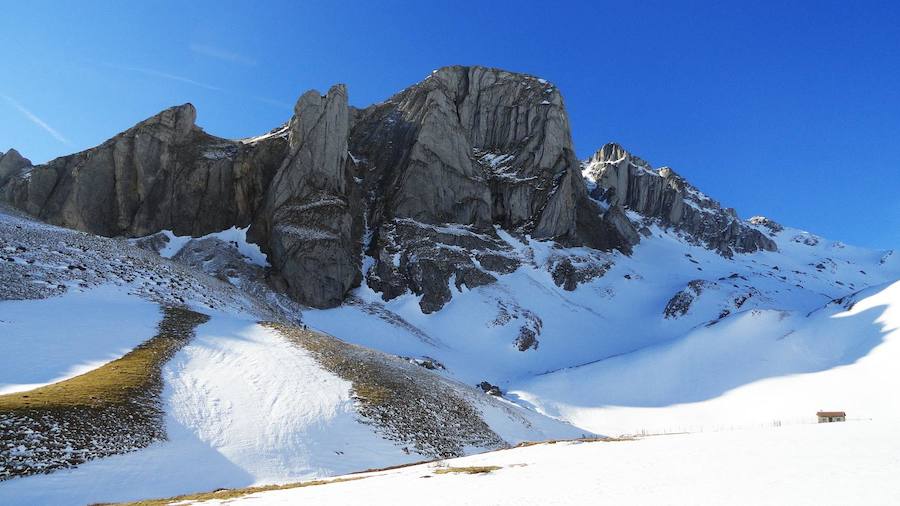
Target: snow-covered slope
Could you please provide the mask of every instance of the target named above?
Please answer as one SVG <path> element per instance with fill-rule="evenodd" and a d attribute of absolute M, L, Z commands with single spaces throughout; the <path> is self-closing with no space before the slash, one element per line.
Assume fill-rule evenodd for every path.
<path fill-rule="evenodd" d="M 780 251 L 764 251 L 727 258 L 689 242 L 673 230 L 650 225 L 649 233 L 629 256 L 580 248 L 559 249 L 546 242 L 515 238 L 499 231 L 524 264 L 516 272 L 499 277 L 498 282 L 471 290 L 455 290 L 452 300 L 439 312 L 424 315 L 418 306 L 419 297 L 409 293 L 387 302 L 365 285 L 354 292 L 356 299 L 336 309 L 304 311 L 304 320 L 345 340 L 402 355 L 427 356 L 442 361 L 450 375 L 469 383 L 485 380 L 507 387 L 535 375 L 601 360 L 679 338 L 695 328 L 739 312 L 754 309 L 807 312 L 854 291 L 900 278 L 900 265 L 884 252 L 871 251 L 828 241 L 790 227 L 771 235 Z M 569 291 L 556 284 L 552 267 L 566 260 L 598 269 L 600 274 Z M 681 312 L 665 313 L 672 298 L 694 283 L 699 288 Z M 521 352 L 516 343 L 524 329 L 533 333 L 537 344 Z"/>
<path fill-rule="evenodd" d="M 159 306 L 183 306 L 212 317 L 163 369 L 165 386 L 161 400 L 167 439 L 135 452 L 94 460 L 72 469 L 0 482 L 0 504 L 64 504 L 135 499 L 331 476 L 447 454 L 469 454 L 527 440 L 577 437 L 591 433 L 612 435 L 805 425 L 819 409 L 846 410 L 852 419 L 900 420 L 900 411 L 886 400 L 900 386 L 891 366 L 900 359 L 896 341 L 900 318 L 900 258 L 895 254 L 852 247 L 759 218 L 742 224 L 763 234 L 777 247 L 729 256 L 711 249 L 677 228 L 627 210 L 627 219 L 641 227 L 642 238 L 630 254 L 566 247 L 496 228 L 497 252 L 519 267 L 474 290 L 448 282 L 453 297 L 437 312 L 423 313 L 420 296 L 408 292 L 387 302 L 364 282 L 341 307 L 325 310 L 304 309 L 269 287 L 265 258 L 237 227 L 191 240 L 164 232 L 136 240 L 104 239 L 0 213 L 2 247 L 0 321 L 10 353 L 0 359 L 0 393 L 19 392 L 93 370 L 150 337 L 159 321 Z M 535 469 L 558 460 L 588 458 L 547 452 L 533 462 Z M 497 399 L 473 387 L 483 381 L 499 386 L 505 398 Z M 440 230 L 463 239 L 477 231 L 450 224 Z M 298 324 L 324 331 L 360 348 L 300 330 Z M 378 407 L 386 387 L 399 402 Z M 0 449 L 19 456 L 34 449 L 14 446 Z M 267 321 L 295 329 L 288 333 L 258 322 Z M 722 437 L 738 451 L 746 443 Z"/>
<path fill-rule="evenodd" d="M 725 318 L 715 325 L 698 327 L 679 339 L 592 364 L 535 377 L 517 384 L 515 395 L 545 412 L 571 421 L 579 426 L 607 434 L 697 431 L 812 422 L 818 410 L 845 410 L 851 418 L 900 422 L 900 404 L 891 401 L 900 387 L 896 366 L 900 359 L 900 281 L 864 290 L 811 312 L 751 309 Z"/>
<path fill-rule="evenodd" d="M 136 297 L 124 297 L 116 290 L 102 288 L 84 293 L 67 293 L 36 304 L 30 301 L 5 301 L 0 308 L 0 333 L 2 337 L 3 352 L 0 356 L 0 394 L 29 390 L 79 375 L 117 358 L 154 335 L 161 314 L 157 305 Z M 130 322 L 126 333 L 122 331 L 122 321 Z M 117 318 L 110 318 L 109 314 L 116 314 Z"/>
<path fill-rule="evenodd" d="M 452 66 L 372 107 L 351 110 L 344 85 L 303 94 L 289 123 L 258 137 L 234 141 L 203 133 L 191 103 L 170 108 L 88 150 L 36 166 L 13 151 L 5 155 L 0 200 L 48 221 L 107 237 L 64 230 L 0 210 L 0 374 L 0 504 L 62 504 L 124 499 L 321 477 L 426 458 L 447 458 L 503 448 L 517 441 L 599 434 L 701 431 L 807 423 L 818 409 L 848 410 L 852 419 L 900 420 L 900 409 L 887 401 L 899 385 L 895 375 L 900 255 L 848 246 L 756 216 L 747 221 L 669 167 L 656 167 L 610 143 L 579 165 L 560 91 L 546 80 L 493 68 Z"/>
<path fill-rule="evenodd" d="M 371 426 L 359 423 L 349 383 L 320 367 L 310 354 L 250 320 L 219 315 L 198 329 L 198 336 L 164 367 L 167 440 L 143 450 L 89 462 L 75 469 L 13 480 L 0 485 L 0 501 L 4 504 L 84 504 L 94 502 L 128 500 L 223 487 L 235 487 L 331 475 L 395 463 L 422 460 L 422 456 L 403 452 L 397 445 L 380 437 Z"/>
<path fill-rule="evenodd" d="M 304 504 L 350 505 L 365 504 L 419 506 L 425 501 L 431 505 L 578 505 L 601 504 L 630 505 L 697 505 L 808 506 L 855 504 L 886 506 L 900 503 L 900 462 L 896 459 L 900 446 L 893 424 L 881 422 L 850 422 L 841 424 L 810 425 L 712 433 L 658 436 L 629 441 L 542 444 L 388 471 L 344 477 L 349 481 L 257 493 L 227 500 L 185 501 L 178 504 L 270 506 Z M 490 472 L 467 474 L 474 466 Z"/>
<path fill-rule="evenodd" d="M 488 395 L 473 387 L 450 381 L 407 361 L 372 351 L 349 349 L 329 336 L 316 336 L 324 352 L 279 330 L 290 327 L 291 317 L 278 311 L 284 306 L 256 298 L 227 283 L 140 249 L 127 241 L 99 238 L 0 214 L 5 256 L 2 278 L 21 281 L 3 284 L 4 298 L 0 305 L 3 344 L 16 353 L 2 356 L 3 389 L 18 392 L 96 369 L 152 336 L 160 319 L 159 305 L 184 305 L 211 317 L 162 369 L 164 384 L 161 402 L 167 439 L 140 450 L 86 462 L 73 469 L 0 481 L 0 504 L 57 505 L 129 500 L 224 487 L 238 487 L 319 477 L 421 460 L 435 456 L 422 439 L 443 423 L 459 429 L 443 431 L 440 449 L 454 455 L 502 447 L 525 440 L 580 436 L 585 432 Z M 416 408 L 406 415 L 423 429 L 389 427 L 365 413 L 367 386 L 388 403 L 399 396 L 427 390 L 434 395 L 411 398 Z M 42 448 L 24 445 L 0 448 L 0 471 L 7 472 L 4 454 L 39 458 Z M 382 375 L 368 383 L 343 372 L 324 357 L 340 357 L 339 364 Z M 460 411 L 472 425 L 471 431 L 455 417 Z M 262 321 L 280 322 L 281 327 L 258 323 Z M 444 399 L 457 411 L 446 411 Z M 0 421 L 15 424 L 15 417 Z"/>

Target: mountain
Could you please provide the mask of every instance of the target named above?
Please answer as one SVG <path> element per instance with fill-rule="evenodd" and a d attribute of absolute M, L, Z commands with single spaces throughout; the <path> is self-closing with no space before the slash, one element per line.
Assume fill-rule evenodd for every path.
<path fill-rule="evenodd" d="M 196 236 L 252 224 L 249 234 L 273 258 L 272 281 L 301 303 L 317 307 L 339 306 L 349 290 L 360 283 L 362 251 L 377 262 L 366 283 L 379 286 L 388 297 L 408 289 L 423 296 L 422 310 L 436 311 L 450 298 L 445 284 L 454 275 L 458 286 L 478 287 L 513 268 L 492 226 L 566 244 L 627 251 L 636 235 L 619 213 L 605 213 L 587 196 L 572 146 L 568 120 L 559 90 L 542 79 L 481 67 L 446 67 L 385 102 L 363 110 L 349 110 L 345 87 L 336 85 L 324 96 L 308 91 L 298 101 L 289 125 L 257 138 L 234 142 L 209 135 L 195 125 L 196 110 L 189 104 L 166 110 L 97 147 L 13 174 L 2 188 L 3 200 L 51 223 L 105 236 L 142 236 L 162 230 Z M 420 225 L 440 225 L 448 223 L 469 227 L 485 239 L 473 245 L 486 260 L 481 267 L 462 254 L 442 259 L 423 251 L 414 238 Z M 396 269 L 388 260 L 397 248 L 407 254 Z M 456 239 L 435 234 L 433 241 L 457 247 Z"/>
<path fill-rule="evenodd" d="M 174 106 L 88 150 L 36 166 L 12 149 L 0 160 L 0 324 L 8 351 L 0 361 L 0 503 L 60 504 L 139 499 L 221 488 L 281 483 L 505 448 L 528 440 L 706 431 L 781 423 L 802 426 L 821 408 L 847 409 L 853 416 L 893 420 L 900 415 L 879 401 L 892 395 L 893 313 L 900 262 L 896 253 L 853 247 L 760 216 L 744 219 L 668 167 L 657 167 L 611 142 L 585 161 L 576 159 L 565 104 L 557 87 L 544 79 L 497 69 L 455 66 L 442 68 L 383 102 L 361 109 L 349 106 L 346 86 L 301 95 L 288 122 L 256 137 L 230 141 L 202 131 L 192 105 Z"/>
<path fill-rule="evenodd" d="M 540 415 L 447 376 L 435 374 L 420 361 L 354 346 L 295 323 L 299 312 L 289 299 L 254 285 L 255 265 L 246 262 L 242 252 L 259 253 L 235 234 L 218 234 L 185 243 L 174 261 L 146 250 L 146 242 L 104 238 L 43 224 L 12 214 L 0 214 L 3 261 L 0 271 L 0 313 L 5 351 L 0 367 L 0 504 L 82 504 L 105 500 L 136 499 L 201 489 L 284 481 L 502 448 L 527 440 L 581 436 L 587 432 Z M 209 251 L 230 252 L 248 267 L 242 270 L 227 265 L 216 278 L 191 265 L 191 259 L 207 257 Z"/>
<path fill-rule="evenodd" d="M 591 190 L 592 197 L 614 206 L 626 208 L 646 218 L 654 219 L 665 227 L 673 227 L 686 233 L 686 237 L 718 252 L 723 256 L 730 257 L 736 252 L 749 253 L 760 250 L 777 251 L 777 246 L 765 233 L 739 219 L 734 209 L 724 208 L 717 202 L 704 194 L 667 166 L 655 170 L 646 162 L 632 155 L 616 144 L 607 144 L 583 164 L 582 172 Z"/>

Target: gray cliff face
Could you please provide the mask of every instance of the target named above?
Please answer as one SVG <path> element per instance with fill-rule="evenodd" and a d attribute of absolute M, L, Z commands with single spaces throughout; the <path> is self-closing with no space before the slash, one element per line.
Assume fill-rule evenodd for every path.
<path fill-rule="evenodd" d="M 492 225 L 540 239 L 553 239 L 564 245 L 583 245 L 605 250 L 618 249 L 628 252 L 638 238 L 630 223 L 614 213 L 608 214 L 590 199 L 580 175 L 563 100 L 557 88 L 543 79 L 489 68 L 456 66 L 439 69 L 426 79 L 380 104 L 354 111 L 349 150 L 359 162 L 358 172 L 368 203 L 366 219 L 375 240 L 369 244 L 368 254 L 377 261 L 367 278 L 369 285 L 389 299 L 410 290 L 424 296 L 420 305 L 427 313 L 441 308 L 451 295 L 447 284 L 452 275 L 457 285 L 472 288 L 495 280 L 491 269 L 474 263 L 470 257 L 504 258 L 506 246 L 496 239 Z M 481 237 L 495 237 L 481 244 L 457 245 L 445 235 L 423 226 L 426 236 L 409 233 L 411 224 L 428 225 L 456 224 Z M 423 236 L 431 243 L 429 252 L 423 251 Z M 399 265 L 387 262 L 399 258 Z"/>
<path fill-rule="evenodd" d="M 186 104 L 168 109 L 96 147 L 34 167 L 25 177 L 13 178 L 0 190 L 3 199 L 33 215 L 55 224 L 105 236 L 144 236 L 167 228 L 180 235 L 202 235 L 231 227 L 249 224 L 271 177 L 284 155 L 286 140 L 274 137 L 253 145 L 210 136 L 194 125 L 196 113 L 192 105 Z"/>
<path fill-rule="evenodd" d="M 264 203 L 250 232 L 250 238 L 261 245 L 269 253 L 273 267 L 284 281 L 288 292 L 298 301 L 316 307 L 328 307 L 340 304 L 348 290 L 360 282 L 361 234 L 361 208 L 348 157 L 349 115 L 346 90 L 343 85 L 336 85 L 324 97 L 315 91 L 306 92 L 297 102 L 289 127 L 289 154 L 274 176 L 265 195 Z"/>
<path fill-rule="evenodd" d="M 2 188 L 8 180 L 17 175 L 21 174 L 23 170 L 32 166 L 31 162 L 14 149 L 11 149 L 5 153 L 0 152 L 0 188 Z"/>
<path fill-rule="evenodd" d="M 458 291 L 463 285 L 470 289 L 497 281 L 495 275 L 511 273 L 520 266 L 520 262 L 511 251 L 511 247 L 501 240 L 494 229 L 479 230 L 471 226 L 452 225 L 446 226 L 429 225 L 410 219 L 397 219 L 383 225 L 380 229 L 372 249 L 376 252 L 375 263 L 367 275 L 367 284 L 388 300 L 410 291 L 422 297 L 419 305 L 423 312 L 430 313 L 438 310 L 451 300 L 451 283 Z"/>
<path fill-rule="evenodd" d="M 429 224 L 456 223 L 483 228 L 491 224 L 532 234 L 536 238 L 554 239 L 569 243 L 628 247 L 619 241 L 600 241 L 585 223 L 598 220 L 602 211 L 591 204 L 577 171 L 579 164 L 573 150 L 567 114 L 558 88 L 541 79 L 490 68 L 453 66 L 435 71 L 430 77 L 382 103 L 355 112 L 349 150 L 364 163 L 365 189 L 380 196 L 369 212 L 369 224 L 405 217 Z"/>
<path fill-rule="evenodd" d="M 631 210 L 649 218 L 657 219 L 665 226 L 672 226 L 686 233 L 687 237 L 730 257 L 734 252 L 745 253 L 761 250 L 775 251 L 776 247 L 774 242 L 754 227 L 739 218 L 734 209 L 721 207 L 719 203 L 705 195 L 668 167 L 655 170 L 645 161 L 629 153 L 617 144 L 607 144 L 583 164 L 583 174 L 594 186 L 590 192 L 594 198 L 608 202 L 610 206 Z"/>
<path fill-rule="evenodd" d="M 262 279 L 306 306 L 324 307 L 338 306 L 363 279 L 387 300 L 409 292 L 419 295 L 423 312 L 441 310 L 456 289 L 481 287 L 526 263 L 502 237 L 554 240 L 559 246 L 543 265 L 558 285 L 568 290 L 605 273 L 611 265 L 600 251 L 619 250 L 627 255 L 648 229 L 629 219 L 629 210 L 682 231 L 686 237 L 726 255 L 776 247 L 766 234 L 778 225 L 761 219 L 748 223 L 704 195 L 668 168 L 656 170 L 616 145 L 608 144 L 582 165 L 575 157 L 566 109 L 558 89 L 543 79 L 484 67 L 451 66 L 440 70 L 382 103 L 363 109 L 349 108 L 345 86 L 333 86 L 325 96 L 313 90 L 299 97 L 289 123 L 253 139 L 229 140 L 207 134 L 195 124 L 196 112 L 190 103 L 167 109 L 93 148 L 36 166 L 13 150 L 0 155 L 0 199 L 48 222 L 100 235 L 142 237 L 168 229 L 179 235 L 201 236 L 230 228 L 251 226 L 247 236 L 267 253 L 271 267 L 247 277 L 257 284 Z M 517 346 L 524 350 L 536 348 L 539 323 L 525 330 Z M 371 268 L 361 272 L 362 255 L 372 258 Z M 587 246 L 589 253 L 566 250 L 570 246 Z M 203 252 L 216 247 L 208 240 Z"/>

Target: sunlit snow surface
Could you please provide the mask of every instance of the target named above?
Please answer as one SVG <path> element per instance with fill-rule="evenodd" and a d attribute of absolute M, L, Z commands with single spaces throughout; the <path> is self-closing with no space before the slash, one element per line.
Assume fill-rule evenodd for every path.
<path fill-rule="evenodd" d="M 0 394 L 29 390 L 79 375 L 115 359 L 156 334 L 156 327 L 162 315 L 157 305 L 134 296 L 128 296 L 119 291 L 105 287 L 87 292 L 75 291 L 40 301 L 3 301 L 0 307 Z M 123 328 L 122 321 L 129 323 Z"/>
<path fill-rule="evenodd" d="M 385 437 L 375 426 L 362 420 L 347 382 L 321 367 L 306 351 L 256 322 L 280 317 L 252 296 L 204 273 L 189 270 L 123 240 L 101 239 L 0 213 L 0 224 L 13 235 L 3 237 L 16 244 L 27 235 L 29 247 L 20 252 L 10 245 L 16 265 L 31 265 L 33 277 L 51 279 L 66 291 L 45 299 L 0 301 L 0 341 L 8 352 L 0 360 L 4 388 L 17 391 L 81 373 L 116 358 L 153 335 L 161 316 L 160 307 L 144 298 L 168 304 L 183 304 L 212 318 L 196 329 L 196 336 L 163 367 L 163 405 L 168 439 L 132 453 L 90 461 L 77 468 L 0 482 L 0 505 L 72 505 L 163 496 L 224 487 L 238 487 L 326 476 L 420 460 L 424 457 Z M 581 436 L 583 431 L 489 396 L 472 386 L 457 385 L 458 394 L 480 410 L 482 417 L 499 437 L 513 444 L 523 440 Z M 99 281 L 87 276 L 80 282 L 71 260 L 84 264 L 85 272 L 118 270 Z M 40 238 L 58 249 L 56 256 L 44 256 L 32 244 Z M 38 260 L 32 265 L 21 254 Z M 48 277 L 58 271 L 66 276 Z"/>
<path fill-rule="evenodd" d="M 566 419 L 581 427 L 607 434 L 726 430 L 732 428 L 802 423 L 814 420 L 817 410 L 845 410 L 850 417 L 900 422 L 900 403 L 893 401 L 900 387 L 897 365 L 900 361 L 900 282 L 864 290 L 845 305 L 833 304 L 811 313 L 754 310 L 736 315 L 714 326 L 698 328 L 681 339 L 583 367 L 521 381 L 515 394 L 542 412 Z"/>
<path fill-rule="evenodd" d="M 624 442 L 560 443 L 508 450 L 367 475 L 354 481 L 254 494 L 234 500 L 204 502 L 203 505 L 282 506 L 302 504 L 419 506 L 423 504 L 436 505 L 619 505 L 747 506 L 895 505 L 900 503 L 900 439 L 896 434 L 896 425 L 878 420 L 841 423 L 803 425 L 722 432 L 657 436 Z M 501 466 L 487 474 L 433 474 L 441 466 Z"/>
<path fill-rule="evenodd" d="M 854 498 L 876 505 L 896 496 L 898 437 L 890 430 L 900 419 L 897 402 L 900 325 L 899 255 L 854 248 L 789 228 L 775 236 L 780 250 L 724 258 L 654 226 L 631 255 L 598 254 L 612 264 L 607 273 L 569 292 L 557 287 L 544 265 L 556 252 L 549 243 L 501 235 L 525 261 L 520 269 L 485 287 L 459 290 L 443 310 L 426 316 L 411 293 L 388 302 L 364 286 L 356 290 L 348 304 L 332 310 L 304 310 L 303 322 L 348 341 L 408 357 L 433 357 L 447 367 L 439 373 L 471 385 L 484 379 L 498 385 L 519 405 L 572 422 L 583 430 L 612 435 L 690 431 L 705 432 L 686 436 L 655 436 L 638 442 L 543 446 L 469 458 L 471 463 L 497 462 L 503 469 L 487 476 L 441 476 L 422 481 L 414 468 L 390 473 L 388 477 L 296 491 L 305 503 L 383 503 L 384 493 L 368 489 L 370 483 L 391 491 L 395 503 L 427 497 L 437 503 L 546 503 L 604 499 L 613 504 L 645 503 L 708 504 L 734 504 L 821 504 L 817 497 Z M 302 349 L 287 344 L 254 322 L 261 316 L 243 307 L 240 297 L 223 298 L 217 309 L 188 300 L 188 304 L 213 317 L 164 369 L 167 440 L 135 453 L 92 461 L 76 469 L 0 482 L 0 504 L 85 504 L 325 476 L 417 460 L 354 419 L 348 384 L 317 365 Z M 0 383 L 11 391 L 55 381 L 108 361 L 154 333 L 159 308 L 119 288 L 95 287 L 44 300 L 0 302 L 0 329 L 12 352 L 1 358 Z M 662 313 L 669 299 L 696 278 L 710 283 L 684 316 L 666 319 Z M 536 418 L 534 432 L 507 422 L 499 411 L 485 409 L 484 417 L 507 441 L 533 439 L 545 423 Z M 520 351 L 512 344 L 529 311 L 542 322 L 538 350 Z M 808 424 L 819 409 L 847 411 L 852 421 L 835 428 Z M 235 289 L 198 273 L 199 285 L 230 293 Z M 245 230 L 233 229 L 222 240 L 246 243 Z M 728 304 L 751 289 L 756 290 L 739 309 Z M 499 303 L 506 304 L 512 319 L 499 318 Z M 166 256 L 176 255 L 180 242 L 173 240 Z M 540 492 L 551 478 L 555 495 Z M 571 249 L 566 254 L 599 255 L 586 250 Z M 60 343 L 56 333 L 77 337 Z M 769 491 L 786 501 L 759 495 Z M 267 495 L 265 502 L 290 495 Z M 700 478 L 705 486 L 686 487 Z"/>
<path fill-rule="evenodd" d="M 91 461 L 75 469 L 0 482 L 0 504 L 59 505 L 129 500 L 224 487 L 236 487 L 344 473 L 382 465 L 386 462 L 411 462 L 422 457 L 403 453 L 398 445 L 380 438 L 371 426 L 359 423 L 350 394 L 350 384 L 320 367 L 303 349 L 288 343 L 273 332 L 250 320 L 219 314 L 197 329 L 197 337 L 164 366 L 166 429 L 169 439 L 137 452 Z"/>
<path fill-rule="evenodd" d="M 501 276 L 498 283 L 460 292 L 452 285 L 453 299 L 439 312 L 423 315 L 418 306 L 419 297 L 409 293 L 387 302 L 364 285 L 354 292 L 358 299 L 385 309 L 413 328 L 401 326 L 387 318 L 375 318 L 364 304 L 347 304 L 336 309 L 304 311 L 304 321 L 346 340 L 396 354 L 435 357 L 447 366 L 448 374 L 469 383 L 486 380 L 510 389 L 534 376 L 624 354 L 683 337 L 720 316 L 722 310 L 738 296 L 754 292 L 739 309 L 731 305 L 732 317 L 753 309 L 807 313 L 838 297 L 900 278 L 900 261 L 882 253 L 820 240 L 814 247 L 793 240 L 802 232 L 788 227 L 776 237 L 780 251 L 737 255 L 730 260 L 704 248 L 688 244 L 673 233 L 652 226 L 652 234 L 635 247 L 633 255 L 604 254 L 613 265 L 606 274 L 567 292 L 555 284 L 544 263 L 554 252 L 549 243 L 530 240 L 520 241 L 501 231 L 501 236 L 514 247 L 519 256 L 530 260 L 512 274 Z M 507 324 L 498 324 L 498 302 L 532 312 L 542 323 L 538 349 L 521 352 L 513 345 L 523 318 L 515 318 Z M 700 296 L 683 318 L 665 319 L 663 312 L 668 300 L 695 278 L 717 283 Z M 598 254 L 586 250 L 568 249 L 569 254 Z"/>

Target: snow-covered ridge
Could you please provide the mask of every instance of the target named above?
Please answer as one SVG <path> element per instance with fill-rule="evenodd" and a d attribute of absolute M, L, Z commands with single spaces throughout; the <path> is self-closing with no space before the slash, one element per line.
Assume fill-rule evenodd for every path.
<path fill-rule="evenodd" d="M 241 139 L 238 141 L 244 144 L 254 144 L 273 138 L 285 138 L 288 136 L 290 129 L 290 123 L 285 124 L 259 136 Z"/>

